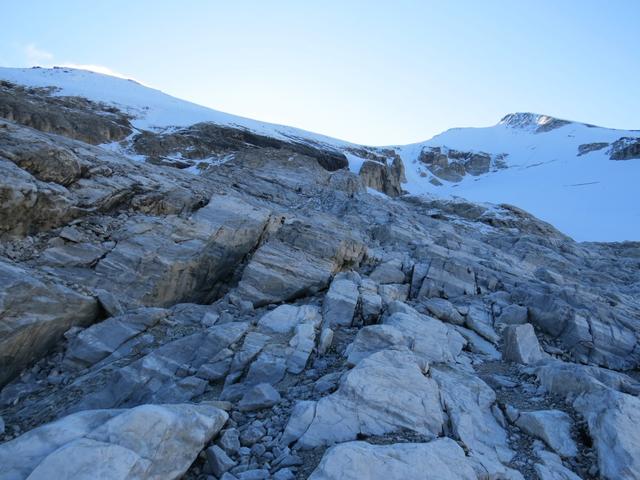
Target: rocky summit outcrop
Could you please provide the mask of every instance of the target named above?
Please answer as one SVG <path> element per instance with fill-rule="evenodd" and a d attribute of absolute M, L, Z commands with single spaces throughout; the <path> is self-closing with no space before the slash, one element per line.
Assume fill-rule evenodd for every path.
<path fill-rule="evenodd" d="M 430 172 L 438 178 L 452 182 L 458 182 L 462 180 L 465 175 L 478 176 L 489 172 L 490 171 L 507 167 L 503 159 L 507 156 L 503 154 L 493 155 L 482 152 L 465 152 L 443 147 L 424 147 L 421 151 L 417 159 L 421 164 L 425 165 Z"/>
<path fill-rule="evenodd" d="M 126 126 L 126 115 L 99 105 L 50 95 L 49 91 L 3 84 L 3 91 L 15 92 L 0 124 L 0 348 L 0 479 L 189 479 L 475 479 L 639 479 L 640 251 L 639 243 L 578 243 L 518 208 L 406 195 L 401 191 L 402 161 L 382 148 L 358 152 L 365 161 L 359 175 L 326 161 L 321 144 L 315 148 L 200 123 L 184 129 L 136 133 L 137 157 L 127 156 L 131 135 L 122 148 L 102 148 L 93 123 Z M 427 152 L 432 166 L 474 176 L 499 165 L 481 152 Z M 176 168 L 180 156 L 187 164 L 225 154 L 225 159 L 200 168 Z M 55 112 L 68 107 L 67 123 L 57 123 Z M 24 113 L 31 108 L 51 124 Z"/>

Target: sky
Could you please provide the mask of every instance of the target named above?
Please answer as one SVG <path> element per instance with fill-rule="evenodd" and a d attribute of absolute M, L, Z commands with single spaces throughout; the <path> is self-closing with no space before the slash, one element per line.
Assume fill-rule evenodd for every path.
<path fill-rule="evenodd" d="M 123 0 L 98 1 L 0 0 L 3 22 L 0 32 L 0 65 L 11 67 L 68 65 L 129 77 L 172 95 L 233 114 L 296 127 L 363 144 L 376 145 L 404 144 L 425 140 L 451 127 L 491 126 L 509 112 L 528 111 L 615 128 L 640 129 L 640 0 L 551 0 L 333 1 L 223 1 L 191 0 L 177 1 Z"/>

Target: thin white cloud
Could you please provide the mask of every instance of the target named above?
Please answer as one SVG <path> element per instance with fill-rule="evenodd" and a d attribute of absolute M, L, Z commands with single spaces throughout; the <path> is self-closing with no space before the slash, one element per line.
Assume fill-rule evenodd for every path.
<path fill-rule="evenodd" d="M 38 65 L 39 66 L 44 66 L 50 62 L 55 57 L 51 53 L 41 49 L 37 47 L 33 42 L 24 46 L 23 49 L 24 54 L 28 63 L 32 66 Z"/>
<path fill-rule="evenodd" d="M 93 72 L 107 75 L 125 79 L 132 79 L 131 77 L 121 73 L 113 70 L 107 66 L 91 64 L 79 64 L 68 62 L 57 64 L 55 66 L 70 68 L 92 71 Z"/>
<path fill-rule="evenodd" d="M 84 64 L 72 62 L 65 62 L 59 63 L 54 61 L 55 55 L 38 47 L 35 43 L 30 43 L 19 48 L 22 50 L 27 66 L 38 66 L 46 68 L 51 68 L 55 66 L 67 68 L 81 69 L 124 79 L 130 79 L 142 84 L 143 83 L 129 76 L 114 70 L 107 66 L 95 64 Z"/>

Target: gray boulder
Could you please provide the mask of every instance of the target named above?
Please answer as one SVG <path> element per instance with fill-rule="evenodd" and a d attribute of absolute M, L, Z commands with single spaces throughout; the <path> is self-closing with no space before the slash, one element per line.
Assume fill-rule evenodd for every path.
<path fill-rule="evenodd" d="M 393 262 L 387 262 L 380 265 L 371 273 L 370 278 L 380 284 L 402 284 L 405 280 L 405 275 L 399 267 Z"/>
<path fill-rule="evenodd" d="M 416 357 L 407 351 L 395 351 L 385 350 L 374 354 L 363 360 L 345 376 L 336 392 L 316 402 L 305 402 L 304 408 L 296 409 L 290 419 L 283 436 L 290 442 L 296 439 L 296 434 L 302 433 L 296 444 L 302 448 L 310 448 L 355 439 L 358 434 L 379 435 L 403 429 L 407 429 L 428 437 L 436 437 L 442 430 L 443 418 L 437 385 L 432 379 L 425 377 Z"/>
<path fill-rule="evenodd" d="M 457 325 L 464 325 L 464 319 L 453 305 L 452 303 L 445 299 L 439 298 L 430 298 L 425 301 L 424 304 L 427 309 L 432 315 L 441 320 L 447 322 Z"/>
<path fill-rule="evenodd" d="M 527 323 L 528 319 L 528 309 L 519 305 L 512 304 L 503 308 L 500 315 L 497 319 L 498 322 L 509 325 L 516 325 L 523 324 Z"/>
<path fill-rule="evenodd" d="M 281 305 L 264 315 L 258 322 L 258 327 L 262 330 L 268 333 L 278 333 L 287 334 L 292 333 L 296 326 L 302 323 L 309 323 L 318 324 L 321 320 L 319 311 L 316 307 L 307 305 L 299 307 L 291 305 Z"/>
<path fill-rule="evenodd" d="M 238 404 L 239 411 L 249 411 L 260 410 L 265 408 L 269 408 L 281 401 L 280 394 L 268 383 L 262 383 L 255 386 L 246 392 Z"/>
<path fill-rule="evenodd" d="M 506 328 L 504 332 L 504 337 L 503 356 L 505 360 L 525 364 L 529 364 L 536 363 L 546 358 L 546 357 L 540 346 L 534 330 L 532 324 L 524 324 L 522 325 L 511 325 Z"/>
<path fill-rule="evenodd" d="M 573 457 L 577 455 L 577 447 L 571 436 L 570 432 L 572 423 L 571 417 L 567 414 L 561 411 L 555 410 L 539 410 L 541 411 L 521 412 L 516 422 L 517 426 L 527 433 L 542 440 L 559 455 L 563 457 Z"/>
<path fill-rule="evenodd" d="M 32 430 L 13 440 L 0 445 L 0 462 L 4 474 L 13 479 L 91 479 L 100 478 L 117 480 L 134 478 L 147 479 L 161 478 L 172 479 L 180 478 L 188 469 L 206 443 L 217 433 L 227 420 L 228 416 L 225 412 L 214 407 L 203 404 L 199 405 L 144 405 L 128 410 L 96 410 L 77 413 Z"/>
<path fill-rule="evenodd" d="M 325 325 L 331 328 L 338 326 L 350 326 L 353 320 L 354 314 L 358 303 L 359 295 L 358 285 L 354 282 L 345 278 L 339 278 L 333 280 L 323 302 L 323 316 Z"/>

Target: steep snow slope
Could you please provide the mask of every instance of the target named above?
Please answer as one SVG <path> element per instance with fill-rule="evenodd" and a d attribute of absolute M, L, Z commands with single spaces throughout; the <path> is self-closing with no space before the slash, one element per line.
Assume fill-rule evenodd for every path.
<path fill-rule="evenodd" d="M 132 123 L 137 129 L 154 130 L 162 130 L 174 127 L 185 127 L 200 122 L 212 122 L 222 125 L 245 128 L 257 133 L 284 140 L 301 139 L 330 146 L 349 147 L 351 143 L 290 127 L 262 122 L 218 111 L 170 96 L 160 91 L 140 84 L 134 81 L 83 70 L 57 67 L 51 69 L 39 68 L 28 68 L 22 69 L 0 67 L 0 79 L 31 87 L 56 87 L 55 95 L 84 97 L 94 101 L 106 103 L 117 107 L 122 111 L 134 117 Z"/>
<path fill-rule="evenodd" d="M 616 241 L 640 239 L 640 159 L 622 160 L 610 160 L 611 144 L 622 137 L 640 138 L 640 132 L 608 129 L 572 122 L 565 122 L 541 115 L 527 114 L 511 114 L 493 127 L 451 129 L 426 142 L 411 145 L 395 147 L 405 163 L 408 182 L 404 187 L 413 194 L 430 193 L 447 196 L 459 196 L 470 200 L 513 204 L 530 212 L 547 221 L 578 240 Z M 419 159 L 421 153 L 434 147 L 445 147 L 460 151 L 483 152 L 494 155 L 507 154 L 502 159 L 505 168 L 492 167 L 489 172 L 478 176 L 466 175 L 458 183 L 439 179 L 440 186 L 430 183 L 431 174 Z M 609 144 L 600 149 L 579 155 L 579 146 L 594 143 Z M 555 128 L 544 127 L 554 121 Z"/>
<path fill-rule="evenodd" d="M 621 161 L 610 160 L 611 144 L 623 137 L 640 138 L 640 132 L 608 129 L 531 114 L 511 114 L 493 127 L 451 129 L 425 142 L 411 145 L 382 148 L 364 147 L 370 152 L 386 155 L 393 149 L 405 163 L 407 182 L 403 187 L 411 194 L 432 194 L 448 197 L 458 196 L 475 201 L 512 204 L 527 210 L 578 240 L 607 241 L 640 240 L 640 203 L 637 192 L 640 179 L 640 159 Z M 221 112 L 175 98 L 135 82 L 91 72 L 66 68 L 44 69 L 40 68 L 24 69 L 0 68 L 0 79 L 33 87 L 57 87 L 55 95 L 74 95 L 113 105 L 134 117 L 132 123 L 135 128 L 143 130 L 166 131 L 200 122 L 212 122 L 222 125 L 243 128 L 282 140 L 300 141 L 342 151 L 349 160 L 351 170 L 357 173 L 365 159 L 359 145 L 290 127 L 261 122 Z M 437 147 L 464 152 L 483 152 L 491 155 L 491 165 L 486 173 L 465 174 L 455 181 L 435 177 L 420 160 L 421 154 Z M 603 148 L 579 155 L 580 144 L 607 143 Z"/>

